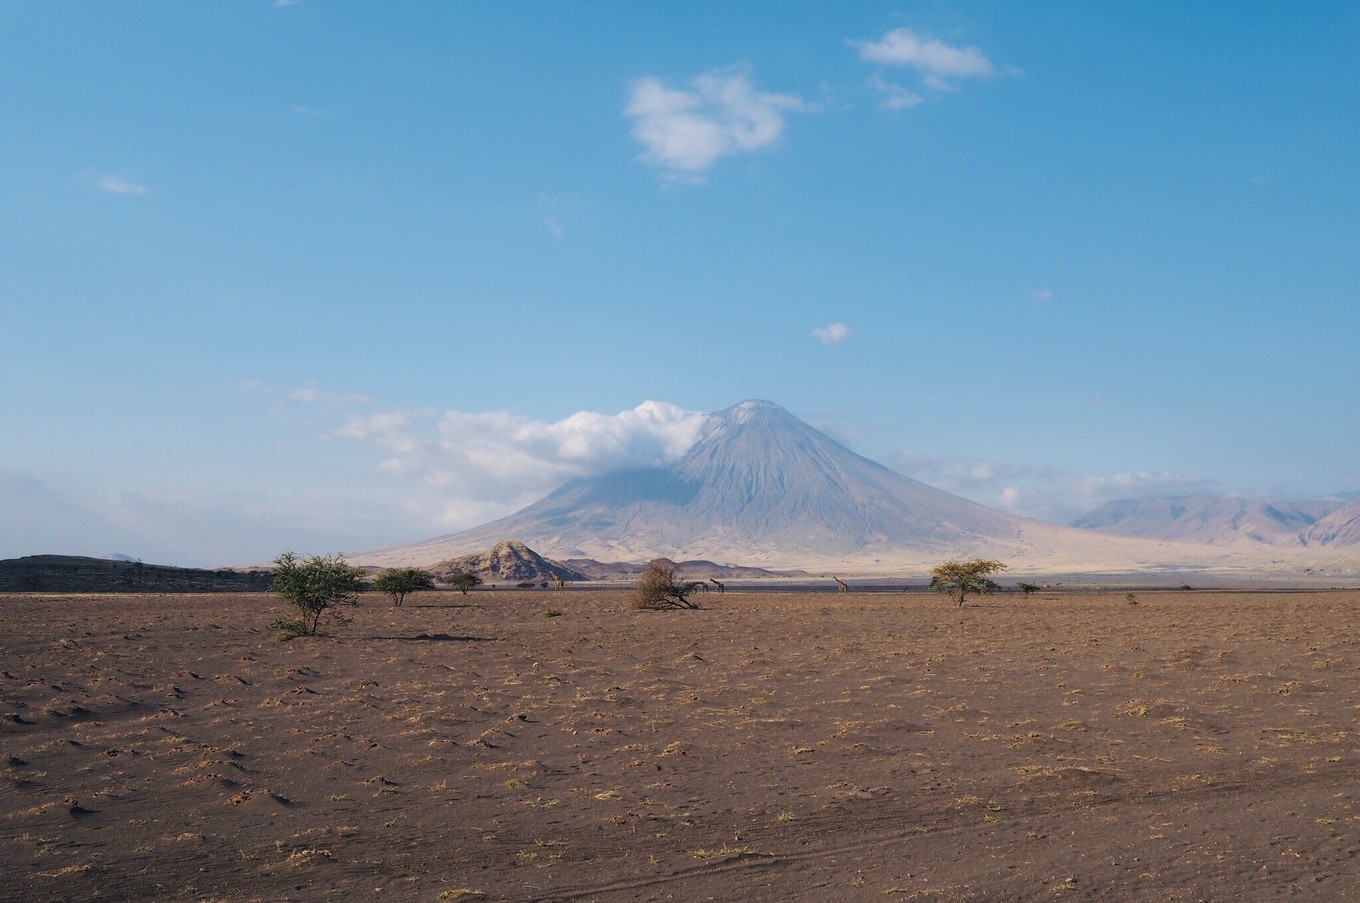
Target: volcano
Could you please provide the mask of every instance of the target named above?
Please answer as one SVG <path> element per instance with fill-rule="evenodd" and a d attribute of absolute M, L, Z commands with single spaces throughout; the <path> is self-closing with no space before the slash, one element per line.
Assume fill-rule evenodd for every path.
<path fill-rule="evenodd" d="M 606 561 L 637 561 L 656 557 L 697 558 L 764 566 L 794 567 L 852 560 L 867 564 L 907 557 L 921 560 L 986 551 L 1014 554 L 1036 522 L 1016 518 L 918 482 L 852 452 L 769 401 L 745 401 L 709 417 L 700 440 L 674 465 L 572 480 L 539 501 L 510 516 L 469 530 L 409 545 L 385 548 L 357 557 L 366 562 L 430 563 L 477 552 L 512 537 L 551 559 L 590 558 Z"/>

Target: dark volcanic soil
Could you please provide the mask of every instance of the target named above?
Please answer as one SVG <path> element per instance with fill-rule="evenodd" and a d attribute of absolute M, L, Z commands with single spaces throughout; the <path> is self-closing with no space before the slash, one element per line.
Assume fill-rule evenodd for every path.
<path fill-rule="evenodd" d="M 270 595 L 62 597 L 0 596 L 0 899 L 403 900 L 1191 900 L 1360 899 L 1359 593 L 1140 593 L 1134 606 L 1122 594 L 997 596 L 960 610 L 940 596 L 709 593 L 700 612 L 635 613 L 622 593 L 500 591 L 412 596 L 401 609 L 374 595 L 334 637 L 276 643 L 266 625 L 280 611 Z"/>

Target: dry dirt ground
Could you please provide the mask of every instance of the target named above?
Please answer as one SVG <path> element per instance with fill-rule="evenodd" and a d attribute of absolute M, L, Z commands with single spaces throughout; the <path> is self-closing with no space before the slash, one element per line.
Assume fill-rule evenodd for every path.
<path fill-rule="evenodd" d="M 709 593 L 700 612 L 633 612 L 623 592 L 496 592 L 413 595 L 401 609 L 374 595 L 330 638 L 275 642 L 267 623 L 282 610 L 270 595 L 0 597 L 0 900 L 933 900 L 1360 900 L 1360 593 L 1138 593 L 993 596 L 961 609 L 929 594 Z"/>

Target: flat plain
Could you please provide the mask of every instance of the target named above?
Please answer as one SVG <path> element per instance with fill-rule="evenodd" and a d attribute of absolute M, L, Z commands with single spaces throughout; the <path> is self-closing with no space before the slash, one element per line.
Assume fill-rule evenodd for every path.
<path fill-rule="evenodd" d="M 1360 900 L 1360 592 L 1146 592 L 999 594 L 958 607 L 931 593 L 713 592 L 698 611 L 634 612 L 624 591 L 419 593 L 399 607 L 372 595 L 330 637 L 275 642 L 267 623 L 284 610 L 270 594 L 0 596 L 0 899 L 9 900 L 1004 900 Z"/>

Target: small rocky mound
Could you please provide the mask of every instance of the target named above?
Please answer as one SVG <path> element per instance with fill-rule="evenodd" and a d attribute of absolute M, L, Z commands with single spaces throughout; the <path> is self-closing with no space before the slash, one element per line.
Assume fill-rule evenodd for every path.
<path fill-rule="evenodd" d="M 585 573 L 544 558 L 521 542 L 514 540 L 505 540 L 498 543 L 492 548 L 480 553 L 444 561 L 432 568 L 435 572 L 453 574 L 470 573 L 479 577 L 485 582 L 543 582 L 558 577 L 565 581 L 582 581 L 590 579 Z"/>

